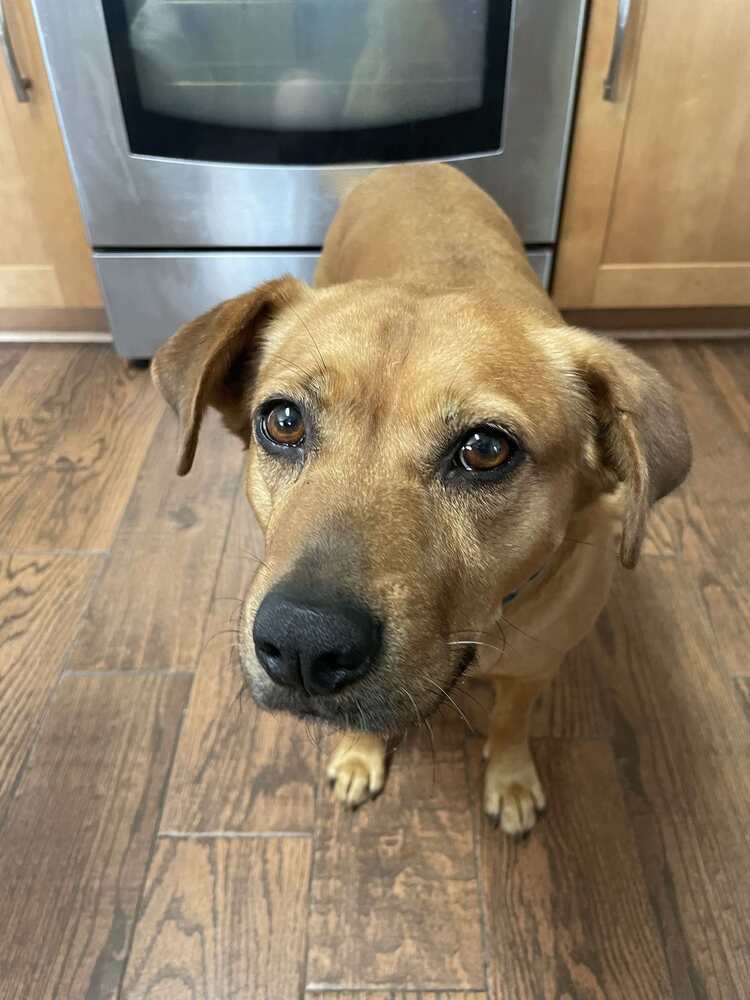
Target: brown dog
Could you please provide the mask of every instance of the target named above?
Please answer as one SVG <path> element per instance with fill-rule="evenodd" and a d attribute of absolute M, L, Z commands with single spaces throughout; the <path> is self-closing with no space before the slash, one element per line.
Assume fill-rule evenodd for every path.
<path fill-rule="evenodd" d="M 241 623 L 241 658 L 248 685 L 259 705 L 329 722 L 359 735 L 344 738 L 328 769 L 338 798 L 354 807 L 383 787 L 386 738 L 431 715 L 467 670 L 491 680 L 495 690 L 486 743 L 485 809 L 511 835 L 528 831 L 545 801 L 528 744 L 529 710 L 567 651 L 587 633 L 606 600 L 617 553 L 628 568 L 637 562 L 649 506 L 680 484 L 690 465 L 690 445 L 683 417 L 670 388 L 656 372 L 620 346 L 565 325 L 528 265 L 512 225 L 493 201 L 459 172 L 443 165 L 379 169 L 350 194 L 330 227 L 313 289 L 287 276 L 219 306 L 181 329 L 157 354 L 152 368 L 156 383 L 179 415 L 181 430 L 180 475 L 190 470 L 205 407 L 214 405 L 248 448 L 245 492 L 265 531 L 266 558 L 245 601 Z"/>

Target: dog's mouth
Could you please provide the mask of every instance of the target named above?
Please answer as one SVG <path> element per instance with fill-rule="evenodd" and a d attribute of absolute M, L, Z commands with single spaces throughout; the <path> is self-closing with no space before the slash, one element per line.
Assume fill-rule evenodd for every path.
<path fill-rule="evenodd" d="M 406 703 L 398 706 L 389 704 L 389 698 L 370 684 L 363 690 L 352 689 L 340 697 L 316 696 L 299 689 L 293 690 L 271 683 L 267 678 L 248 672 L 248 687 L 256 703 L 265 710 L 290 714 L 306 722 L 322 724 L 333 729 L 382 733 L 401 732 L 410 726 L 419 724 L 435 713 L 448 697 L 452 689 L 472 665 L 476 657 L 476 650 L 470 649 L 460 655 L 447 683 L 442 684 L 442 694 L 438 695 L 432 704 L 422 705 L 418 710 L 412 697 L 408 695 Z"/>
<path fill-rule="evenodd" d="M 450 688 L 454 686 L 473 663 L 476 658 L 476 648 L 465 651 L 460 657 L 453 677 L 450 684 Z"/>

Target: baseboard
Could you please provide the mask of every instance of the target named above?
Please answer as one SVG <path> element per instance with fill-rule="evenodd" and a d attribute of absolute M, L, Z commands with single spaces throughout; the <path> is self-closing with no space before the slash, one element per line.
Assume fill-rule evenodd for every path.
<path fill-rule="evenodd" d="M 563 317 L 574 325 L 601 330 L 617 331 L 617 336 L 626 339 L 697 339 L 742 338 L 750 337 L 750 307 L 725 307 L 724 308 L 616 309 L 563 310 Z"/>
<path fill-rule="evenodd" d="M 112 344 L 112 336 L 108 333 L 85 331 L 6 331 L 0 330 L 0 344 L 88 344 Z"/>

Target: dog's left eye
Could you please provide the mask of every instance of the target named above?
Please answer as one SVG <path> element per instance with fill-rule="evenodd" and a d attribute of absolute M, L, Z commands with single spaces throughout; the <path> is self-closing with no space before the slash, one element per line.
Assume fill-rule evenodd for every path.
<path fill-rule="evenodd" d="M 258 425 L 260 442 L 283 448 L 298 448 L 304 443 L 305 433 L 305 424 L 303 415 L 297 406 L 289 401 L 279 401 L 262 413 Z"/>
<path fill-rule="evenodd" d="M 456 464 L 469 472 L 478 473 L 497 471 L 512 458 L 516 449 L 515 442 L 506 434 L 498 429 L 486 427 L 473 429 L 464 438 L 455 455 Z"/>

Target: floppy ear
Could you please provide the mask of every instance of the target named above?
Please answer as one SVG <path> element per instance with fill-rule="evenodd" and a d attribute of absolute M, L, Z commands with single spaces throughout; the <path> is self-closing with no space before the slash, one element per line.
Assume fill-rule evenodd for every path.
<path fill-rule="evenodd" d="M 637 562 L 645 532 L 647 516 L 651 505 L 678 487 L 689 471 L 692 455 L 689 435 L 682 410 L 672 389 L 656 370 L 620 345 L 589 335 L 584 335 L 588 345 L 578 353 L 577 374 L 585 385 L 594 420 L 599 467 L 605 489 L 613 490 L 620 482 L 625 488 L 625 504 L 620 557 L 623 565 L 631 569 Z"/>
<path fill-rule="evenodd" d="M 243 405 L 244 394 L 257 369 L 264 326 L 288 305 L 302 296 L 306 287 L 290 275 L 268 282 L 245 294 L 226 301 L 182 327 L 158 350 L 151 363 L 152 380 L 180 419 L 180 447 L 177 470 L 178 475 L 185 475 L 192 466 L 203 416 L 207 406 L 212 406 L 222 412 L 226 426 L 248 443 L 251 435 Z"/>

